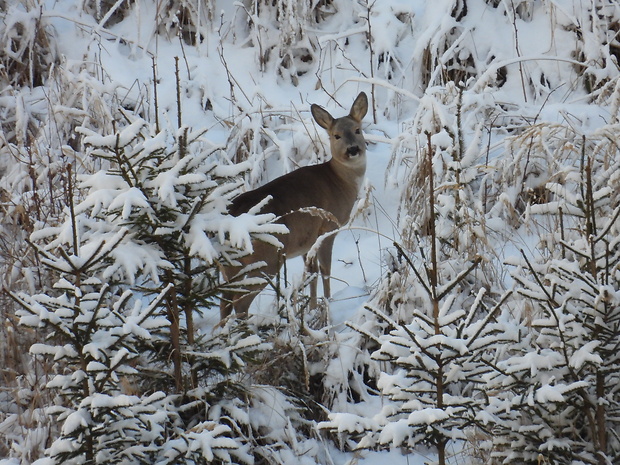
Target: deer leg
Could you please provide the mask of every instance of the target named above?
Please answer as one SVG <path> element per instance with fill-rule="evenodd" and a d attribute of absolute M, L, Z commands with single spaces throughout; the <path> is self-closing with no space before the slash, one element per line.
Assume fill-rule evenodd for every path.
<path fill-rule="evenodd" d="M 220 303 L 220 316 L 221 320 L 229 317 L 234 309 L 238 318 L 247 318 L 249 308 L 255 297 L 268 285 L 266 280 L 260 283 L 255 283 L 245 286 L 240 290 L 236 291 L 232 290 L 222 292 Z M 241 280 L 255 278 L 261 278 L 266 271 L 258 270 L 253 270 L 245 274 L 238 276 L 233 275 L 232 284 L 237 280 Z"/>
<path fill-rule="evenodd" d="M 255 284 L 248 286 L 242 291 L 223 291 L 221 295 L 220 304 L 220 321 L 215 327 L 220 327 L 231 314 L 234 308 L 237 317 L 243 319 L 247 318 L 249 308 L 254 299 L 267 284 L 266 281 L 262 284 Z M 251 276 L 247 275 L 240 278 L 243 279 Z"/>
<path fill-rule="evenodd" d="M 321 274 L 323 286 L 323 294 L 326 299 L 331 298 L 330 280 L 332 260 L 332 253 L 335 234 L 325 238 L 319 248 L 317 255 L 318 263 L 318 267 Z"/>
<path fill-rule="evenodd" d="M 304 261 L 306 265 L 306 269 L 311 276 L 310 287 L 310 308 L 316 308 L 317 304 L 317 292 L 318 266 L 318 261 L 316 255 L 310 259 L 308 259 L 307 255 L 304 255 Z"/>
<path fill-rule="evenodd" d="M 227 291 L 223 291 L 220 300 L 220 320 L 223 320 L 229 316 L 232 312 L 233 307 L 232 302 L 234 297 L 233 293 Z"/>
<path fill-rule="evenodd" d="M 245 257 L 241 260 L 245 266 L 254 264 L 258 262 L 263 262 L 265 266 L 253 267 L 245 272 L 243 270 L 244 266 L 238 267 L 227 267 L 223 273 L 225 280 L 232 283 L 246 279 L 263 278 L 264 276 L 273 277 L 278 273 L 282 261 L 281 256 L 281 252 L 273 246 L 263 243 L 257 242 L 255 245 L 255 251 L 252 255 Z M 245 286 L 239 291 L 231 290 L 223 291 L 220 303 L 220 315 L 222 319 L 230 316 L 233 307 L 238 318 L 246 318 L 251 304 L 255 298 L 266 286 L 268 282 L 267 280 L 262 280 Z"/>
<path fill-rule="evenodd" d="M 234 307 L 237 317 L 245 319 L 248 315 L 249 308 L 255 297 L 263 290 L 267 283 L 266 281 L 261 284 L 254 284 L 248 287 L 244 292 L 240 292 L 236 293 L 233 299 L 232 306 Z"/>

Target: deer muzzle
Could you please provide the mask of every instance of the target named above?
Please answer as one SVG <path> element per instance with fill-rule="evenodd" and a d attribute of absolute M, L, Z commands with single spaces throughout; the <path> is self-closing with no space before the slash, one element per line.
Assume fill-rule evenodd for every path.
<path fill-rule="evenodd" d="M 352 146 L 347 148 L 347 155 L 350 157 L 354 157 L 360 154 L 360 148 L 357 146 Z"/>

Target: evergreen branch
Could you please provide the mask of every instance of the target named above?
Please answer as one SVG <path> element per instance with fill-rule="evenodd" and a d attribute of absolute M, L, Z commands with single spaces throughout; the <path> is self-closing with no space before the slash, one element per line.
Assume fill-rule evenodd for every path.
<path fill-rule="evenodd" d="M 22 308 L 31 314 L 35 316 L 40 317 L 40 313 L 33 308 L 31 304 L 13 292 L 4 287 L 3 290 L 8 296 Z M 62 323 L 58 323 L 54 322 L 49 319 L 45 319 L 45 323 L 50 326 L 57 332 L 65 337 L 70 338 L 71 334 L 68 330 Z"/>
<path fill-rule="evenodd" d="M 540 288 L 547 297 L 546 303 L 549 311 L 555 320 L 556 324 L 555 329 L 557 329 L 561 342 L 561 349 L 567 369 L 568 369 L 574 379 L 578 379 L 574 371 L 570 366 L 570 357 L 568 353 L 568 345 L 563 331 L 560 325 L 560 321 L 555 309 L 558 308 L 564 308 L 565 304 L 560 305 L 548 292 L 523 250 L 522 248 L 521 253 L 525 260 L 529 269 Z"/>
<path fill-rule="evenodd" d="M 412 313 L 413 313 L 413 316 L 421 320 L 428 325 L 429 328 L 432 328 L 434 324 L 433 320 L 429 318 L 421 312 L 416 309 L 414 309 Z"/>
<path fill-rule="evenodd" d="M 466 341 L 466 344 L 469 348 L 475 342 L 482 332 L 483 330 L 488 324 L 495 316 L 505 301 L 512 295 L 512 291 L 506 292 L 502 298 L 487 315 L 482 322 L 479 327 L 475 334 Z"/>
<path fill-rule="evenodd" d="M 463 320 L 461 325 L 459 325 L 458 331 L 459 337 L 461 337 L 463 330 L 469 326 L 474 317 L 476 312 L 480 306 L 483 306 L 483 298 L 486 293 L 486 287 L 481 287 L 478 293 L 474 302 L 470 307 L 467 317 Z"/>
<path fill-rule="evenodd" d="M 117 234 L 118 238 L 113 242 L 108 245 L 105 240 L 101 242 L 97 248 L 85 262 L 81 270 L 86 270 L 106 258 L 124 239 L 129 233 L 129 230 L 124 230 L 121 235 Z M 99 252 L 104 249 L 107 244 L 109 250 L 103 251 L 105 252 L 98 257 Z"/>
<path fill-rule="evenodd" d="M 68 271 L 55 264 L 58 258 L 43 248 L 34 243 L 27 237 L 24 241 L 34 249 L 36 255 L 42 257 L 41 259 L 42 263 L 49 268 L 60 273 L 64 273 Z M 66 253 L 65 251 L 65 256 L 69 256 Z M 60 250 L 64 250 L 63 249 L 59 247 Z M 75 267 L 70 267 L 73 269 Z"/>
<path fill-rule="evenodd" d="M 92 317 L 86 330 L 87 333 L 92 334 L 95 329 L 95 326 L 97 318 L 97 314 L 103 306 L 104 299 L 107 295 L 110 290 L 110 287 L 108 283 L 104 283 L 102 288 L 98 293 L 99 295 Z"/>
<path fill-rule="evenodd" d="M 121 152 L 120 141 L 120 133 L 116 133 L 116 140 L 112 158 L 116 161 L 117 165 L 118 165 L 119 173 L 125 182 L 131 187 L 135 187 L 138 182 L 138 178 L 127 158 L 123 156 Z M 123 169 L 125 164 L 126 164 L 130 174 L 131 174 L 135 182 L 133 182 L 128 174 L 127 170 Z"/>
<path fill-rule="evenodd" d="M 358 325 L 349 321 L 345 321 L 345 325 L 355 331 L 361 334 L 379 345 L 381 344 L 380 338 L 363 329 Z"/>
<path fill-rule="evenodd" d="M 551 263 L 550 270 L 555 272 L 563 277 L 568 278 L 568 282 L 573 282 L 571 281 L 578 280 L 583 283 L 593 292 L 588 293 L 586 289 L 582 288 L 582 291 L 591 297 L 598 295 L 599 290 L 599 286 L 595 280 L 589 278 L 596 278 L 596 276 L 593 276 L 588 273 L 579 272 L 575 272 L 571 270 L 566 269 Z M 567 285 L 562 287 L 562 288 L 567 291 L 569 290 Z"/>
<path fill-rule="evenodd" d="M 398 323 L 382 312 L 368 305 L 366 305 L 363 307 L 370 311 L 376 315 L 394 328 L 400 328 L 404 330 L 410 338 L 413 343 L 418 347 L 423 354 L 432 359 L 434 359 L 434 357 L 425 347 L 420 344 L 415 335 L 406 325 L 402 325 Z M 395 341 L 391 341 L 391 343 L 396 343 Z"/>
<path fill-rule="evenodd" d="M 398 242 L 394 241 L 393 244 L 400 254 L 407 262 L 416 276 L 418 280 L 425 290 L 431 299 L 433 297 L 433 293 L 424 280 L 407 254 L 405 252 L 401 245 Z"/>
<path fill-rule="evenodd" d="M 454 278 L 452 282 L 447 285 L 438 295 L 436 300 L 441 300 L 450 292 L 471 272 L 475 269 L 482 260 L 482 257 L 478 256 L 471 264 L 467 269 L 461 272 Z"/>
<path fill-rule="evenodd" d="M 613 227 L 617 220 L 620 216 L 620 206 L 616 207 L 615 211 L 612 217 L 604 228 L 593 240 L 594 242 L 598 242 L 604 239 L 604 237 L 608 235 L 612 227 Z"/>
<path fill-rule="evenodd" d="M 114 304 L 110 310 L 122 323 L 126 323 L 126 319 L 122 313 L 117 309 L 122 309 L 133 295 L 133 294 L 130 290 L 123 292 L 116 302 Z"/>
<path fill-rule="evenodd" d="M 554 306 L 558 307 L 559 305 L 555 300 L 549 293 L 547 289 L 542 282 L 539 277 L 537 273 L 527 257 L 524 250 L 520 248 L 520 251 L 525 261 L 527 266 L 539 287 L 545 295 L 547 297 L 547 301 Z"/>

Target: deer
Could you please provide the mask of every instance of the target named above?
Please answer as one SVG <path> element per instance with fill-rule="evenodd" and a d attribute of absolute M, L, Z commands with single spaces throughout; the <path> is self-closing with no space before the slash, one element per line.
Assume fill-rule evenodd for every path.
<path fill-rule="evenodd" d="M 364 178 L 366 169 L 366 143 L 361 128 L 362 120 L 368 111 L 368 98 L 362 91 L 354 101 L 348 115 L 335 119 L 327 110 L 316 104 L 311 105 L 311 112 L 316 123 L 328 132 L 331 158 L 323 163 L 302 167 L 281 176 L 262 186 L 239 195 L 233 199 L 227 212 L 233 216 L 239 216 L 269 197 L 261 212 L 275 214 L 276 222 L 282 224 L 288 229 L 288 233 L 275 235 L 282 247 L 258 240 L 252 241 L 252 252 L 238 260 L 239 264 L 224 266 L 222 272 L 224 280 L 229 283 L 246 278 L 273 277 L 278 274 L 284 260 L 302 256 L 306 259 L 306 268 L 314 277 L 310 284 L 310 304 L 316 306 L 317 286 L 317 276 L 320 271 L 325 299 L 331 298 L 330 281 L 333 243 L 338 229 L 348 222 Z M 268 283 L 264 279 L 261 284 L 253 284 L 243 290 L 223 292 L 220 308 L 221 322 L 229 317 L 234 309 L 237 317 L 246 318 L 252 301 Z M 313 257 L 305 257 L 320 237 L 321 241 Z M 265 264 L 261 267 L 249 266 L 260 262 Z"/>

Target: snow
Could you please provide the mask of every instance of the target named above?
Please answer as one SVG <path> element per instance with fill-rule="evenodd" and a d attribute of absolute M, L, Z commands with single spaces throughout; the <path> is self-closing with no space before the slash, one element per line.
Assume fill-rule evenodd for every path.
<path fill-rule="evenodd" d="M 431 452 L 418 451 L 410 453 L 407 453 L 396 450 L 391 451 L 377 452 L 367 451 L 359 452 L 354 455 L 355 462 L 350 462 L 349 455 L 336 451 L 331 452 L 334 459 L 334 463 L 339 464 L 346 465 L 350 463 L 356 463 L 360 465 L 383 465 L 387 464 L 394 465 L 426 465 L 436 459 Z"/>
<path fill-rule="evenodd" d="M 591 389 L 591 378 L 582 384 L 562 382 L 567 371 L 587 374 L 604 364 L 603 344 L 580 331 L 581 318 L 591 318 L 597 330 L 606 324 L 602 316 L 579 311 L 580 302 L 592 302 L 593 313 L 618 302 L 614 284 L 589 283 L 581 274 L 595 234 L 573 241 L 585 216 L 580 164 L 581 135 L 587 140 L 587 154 L 601 154 L 604 175 L 593 181 L 592 199 L 599 210 L 616 204 L 618 178 L 617 153 L 606 144 L 617 136 L 619 93 L 617 61 L 609 40 L 596 35 L 614 33 L 604 23 L 618 15 L 611 4 L 591 14 L 577 2 L 467 2 L 467 13 L 458 20 L 454 1 L 381 0 L 369 11 L 362 2 L 333 1 L 310 14 L 306 2 L 270 2 L 281 10 L 249 11 L 248 2 L 198 2 L 196 30 L 205 40 L 191 46 L 177 33 L 178 17 L 163 17 L 163 6 L 154 2 L 116 3 L 98 15 L 73 2 L 45 1 L 28 12 L 23 4 L 1 17 L 5 56 L 19 63 L 40 21 L 50 26 L 59 55 L 51 67 L 49 88 L 19 89 L 7 85 L 0 99 L 0 111 L 12 128 L 3 130 L 0 141 L 15 140 L 6 157 L 42 168 L 32 174 L 2 160 L 3 209 L 32 205 L 36 181 L 57 204 L 44 213 L 50 218 L 68 191 L 52 191 L 53 178 L 70 162 L 79 174 L 74 211 L 76 223 L 21 222 L 31 241 L 40 245 L 40 261 L 63 275 L 110 258 L 99 274 L 101 281 L 160 286 L 161 271 L 173 266 L 152 244 L 140 242 L 123 225 L 140 213 L 154 219 L 158 208 L 177 208 L 184 192 L 215 187 L 214 177 L 237 177 L 229 188 L 216 188 L 206 201 L 211 209 L 158 224 L 152 236 L 166 238 L 179 230 L 189 254 L 207 264 L 218 263 L 227 246 L 250 253 L 257 238 L 280 246 L 273 234 L 287 233 L 260 205 L 236 218 L 225 214 L 226 202 L 240 190 L 254 187 L 300 166 L 326 159 L 327 137 L 310 118 L 309 105 L 316 102 L 340 117 L 361 89 L 372 95 L 372 109 L 363 122 L 368 145 L 366 178 L 349 228 L 339 232 L 335 240 L 327 327 L 312 332 L 321 346 L 330 346 L 323 372 L 325 385 L 338 392 L 329 424 L 339 433 L 378 431 L 379 442 L 398 448 L 414 435 L 412 425 L 428 425 L 448 420 L 453 411 L 430 408 L 415 396 L 418 388 L 407 370 L 438 367 L 426 354 L 439 352 L 468 362 L 493 335 L 485 333 L 472 345 L 470 339 L 485 329 L 489 300 L 506 288 L 516 291 L 494 318 L 503 337 L 519 347 L 508 359 L 498 348 L 498 364 L 507 377 L 492 387 L 500 392 L 517 379 L 530 378 L 539 384 L 525 392 L 530 404 L 561 404 L 577 389 Z M 96 297 L 62 279 L 53 288 L 65 296 L 20 295 L 20 324 L 36 328 L 91 321 Z M 434 150 L 436 231 L 441 253 L 457 243 L 459 256 L 440 255 L 437 318 L 429 312 L 428 209 L 424 161 L 428 132 Z M 209 460 L 222 457 L 214 450 L 240 448 L 222 425 L 208 423 L 192 433 L 191 449 Z M 167 324 L 164 318 L 145 321 L 154 307 L 137 298 L 115 333 L 150 340 L 150 330 Z M 393 369 L 379 375 L 376 387 L 385 397 L 384 419 L 365 391 L 358 407 L 345 398 L 368 373 L 355 372 L 366 350 L 374 354 L 363 362 L 376 370 Z M 158 167 L 154 155 L 170 151 L 164 170 L 143 183 L 156 194 L 149 199 L 135 179 L 109 174 L 120 148 L 129 165 Z M 335 464 L 426 463 L 436 456 L 404 455 L 397 451 L 342 453 L 330 451 Z M 117 351 L 106 361 L 109 334 L 92 333 L 81 349 L 91 357 L 88 371 L 104 372 L 108 363 L 121 364 L 129 352 Z M 262 427 L 292 428 L 283 416 L 270 421 L 269 415 L 290 410 L 286 397 L 266 388 L 255 422 Z M 251 335 L 212 356 L 228 367 L 240 361 L 235 352 L 264 346 L 258 335 Z M 30 354 L 59 360 L 78 356 L 75 347 L 40 343 L 30 346 Z M 273 292 L 268 289 L 253 302 L 251 314 L 277 319 Z M 17 262 L 10 276 L 24 276 L 31 294 L 39 293 L 36 269 Z M 181 160 L 171 148 L 186 129 L 196 148 Z M 290 260 L 283 282 L 298 284 L 304 280 L 302 260 Z M 455 363 L 444 366 L 447 383 L 465 382 L 466 367 Z M 69 414 L 61 428 L 68 433 L 87 425 L 88 419 L 79 411 Z M 220 316 L 214 309 L 199 318 L 200 331 L 210 335 Z M 37 125 L 45 134 L 37 150 L 21 150 Z M 414 410 L 405 418 L 387 419 L 396 404 Z M 354 326 L 375 337 L 376 348 L 368 350 Z M 617 235 L 616 217 L 608 224 L 598 223 L 599 233 Z M 180 65 L 181 102 L 176 97 L 175 57 Z M 394 242 L 406 247 L 411 266 L 395 251 Z M 98 161 L 90 165 L 80 144 L 91 148 Z M 549 199 L 538 203 L 527 196 L 540 189 Z M 62 157 L 46 165 L 45 156 L 59 148 Z M 599 256 L 618 244 L 592 246 Z M 508 400 L 497 400 L 497 411 L 515 406 Z M 156 67 L 158 100 L 154 102 L 153 63 Z M 568 259 L 544 260 L 561 249 Z M 80 300 L 82 313 L 74 318 L 74 299 Z M 561 447 L 562 441 L 550 438 L 545 447 Z M 493 414 L 481 412 L 486 423 L 496 421 Z M 50 130 L 41 115 L 54 115 Z M 52 386 L 70 384 L 69 378 L 59 378 Z M 550 313 L 540 302 L 557 302 Z M 556 341 L 569 333 L 568 348 Z M 314 13 L 325 18 L 308 27 Z M 481 258 L 475 271 L 463 267 Z M 416 267 L 423 279 L 412 279 L 412 267 Z M 375 316 L 387 310 L 398 310 L 382 319 Z M 21 26 L 29 37 L 16 40 Z M 156 111 L 161 131 L 153 129 Z M 544 287 L 529 272 L 536 270 Z"/>
<path fill-rule="evenodd" d="M 88 426 L 90 419 L 86 415 L 85 411 L 78 411 L 69 415 L 65 420 L 63 424 L 63 433 L 68 435 L 75 431 Z"/>
<path fill-rule="evenodd" d="M 571 367 L 575 368 L 577 370 L 581 369 L 584 364 L 590 362 L 596 364 L 596 365 L 604 363 L 599 354 L 595 353 L 595 349 L 600 345 L 600 341 L 590 341 L 578 349 L 571 355 L 569 363 Z"/>
<path fill-rule="evenodd" d="M 98 134 L 92 131 L 82 128 L 77 131 L 81 133 L 85 136 L 83 140 L 84 144 L 112 149 L 123 148 L 130 144 L 136 137 L 144 126 L 144 121 L 139 120 L 125 127 L 120 133 L 112 135 L 104 136 Z"/>

